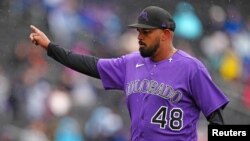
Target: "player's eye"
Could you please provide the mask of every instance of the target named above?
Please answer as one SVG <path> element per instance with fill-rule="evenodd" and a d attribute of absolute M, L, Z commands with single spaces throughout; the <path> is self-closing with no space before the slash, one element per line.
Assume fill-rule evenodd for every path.
<path fill-rule="evenodd" d="M 140 31 L 144 34 L 148 34 L 152 32 L 152 30 L 145 29 L 145 30 Z"/>

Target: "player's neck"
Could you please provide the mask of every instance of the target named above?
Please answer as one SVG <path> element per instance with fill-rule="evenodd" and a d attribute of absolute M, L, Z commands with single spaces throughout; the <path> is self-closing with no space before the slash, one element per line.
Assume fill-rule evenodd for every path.
<path fill-rule="evenodd" d="M 158 49 L 158 50 L 155 54 L 155 55 L 151 57 L 151 60 L 155 62 L 157 62 L 167 59 L 171 58 L 171 56 L 178 50 L 172 45 L 171 45 L 167 47 L 162 47 Z"/>

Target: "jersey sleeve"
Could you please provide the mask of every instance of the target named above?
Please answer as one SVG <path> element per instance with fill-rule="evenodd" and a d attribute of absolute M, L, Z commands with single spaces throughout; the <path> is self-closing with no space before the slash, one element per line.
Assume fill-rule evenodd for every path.
<path fill-rule="evenodd" d="M 212 80 L 206 68 L 199 68 L 194 74 L 191 80 L 191 90 L 194 100 L 203 113 L 206 117 L 214 111 L 220 108 L 222 108 L 222 109 L 228 104 L 229 100 L 226 96 L 218 87 Z"/>
<path fill-rule="evenodd" d="M 49 43 L 47 53 L 48 57 L 49 56 L 58 62 L 74 70 L 92 77 L 100 79 L 98 78 L 100 78 L 97 68 L 97 63 L 99 58 L 90 55 L 80 54 L 75 53 L 70 50 L 65 49 L 53 43 Z"/>
<path fill-rule="evenodd" d="M 123 90 L 125 79 L 126 65 L 125 56 L 123 56 L 119 58 L 105 59 L 99 59 L 98 64 L 97 62 L 97 67 L 100 75 L 103 86 L 106 89 L 112 89 Z"/>

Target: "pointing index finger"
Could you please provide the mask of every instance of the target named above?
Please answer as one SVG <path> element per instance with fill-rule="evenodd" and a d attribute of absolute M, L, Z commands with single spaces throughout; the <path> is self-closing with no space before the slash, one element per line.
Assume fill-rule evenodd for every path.
<path fill-rule="evenodd" d="M 30 25 L 30 29 L 31 28 L 33 32 L 38 33 L 40 30 L 33 25 Z"/>

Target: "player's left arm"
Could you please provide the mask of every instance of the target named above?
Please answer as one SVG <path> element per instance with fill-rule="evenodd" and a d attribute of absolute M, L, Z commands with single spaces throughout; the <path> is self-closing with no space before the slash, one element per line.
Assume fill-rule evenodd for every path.
<path fill-rule="evenodd" d="M 223 116 L 222 115 L 222 111 L 226 106 L 229 102 L 228 98 L 219 88 L 213 81 L 207 69 L 201 64 L 199 68 L 194 74 L 192 78 L 191 85 L 191 90 L 195 100 L 199 106 L 201 110 L 206 117 L 207 121 L 211 124 L 222 125 L 224 124 Z M 201 85 L 199 86 L 196 85 Z"/>
<path fill-rule="evenodd" d="M 209 122 L 210 125 L 224 125 L 224 120 L 222 114 L 222 109 L 220 109 L 222 108 L 218 109 L 213 112 L 208 116 L 206 117 L 208 122 Z"/>

